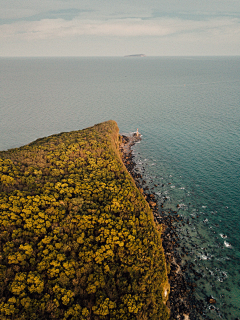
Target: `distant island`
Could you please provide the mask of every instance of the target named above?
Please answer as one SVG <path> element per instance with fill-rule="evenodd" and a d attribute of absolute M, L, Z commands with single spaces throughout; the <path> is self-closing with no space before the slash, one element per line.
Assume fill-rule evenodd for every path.
<path fill-rule="evenodd" d="M 108 121 L 83 130 L 62 133 L 39 139 L 22 147 L 0 152 L 0 288 L 0 319 L 5 320 L 48 320 L 52 319 L 73 320 L 150 319 L 169 320 L 169 289 L 168 274 L 170 266 L 166 262 L 161 239 L 162 227 L 155 224 L 152 209 L 156 204 L 152 201 L 148 204 L 142 190 L 138 189 L 122 160 L 124 154 L 121 150 L 125 137 L 120 135 L 116 121 Z M 128 156 L 125 156 L 127 164 L 131 164 Z"/>
<path fill-rule="evenodd" d="M 144 54 L 134 54 L 132 55 L 127 55 L 123 57 L 146 57 L 146 55 Z"/>

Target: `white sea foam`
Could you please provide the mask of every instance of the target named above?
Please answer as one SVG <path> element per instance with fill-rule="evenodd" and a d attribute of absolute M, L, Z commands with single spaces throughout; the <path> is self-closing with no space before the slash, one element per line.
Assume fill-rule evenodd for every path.
<path fill-rule="evenodd" d="M 224 241 L 224 245 L 229 248 L 233 247 L 232 246 L 231 244 L 226 241 Z"/>
<path fill-rule="evenodd" d="M 220 273 L 217 279 L 220 283 L 221 282 L 225 281 L 228 277 L 227 272 L 223 271 L 220 271 Z"/>
<path fill-rule="evenodd" d="M 209 260 L 208 256 L 203 254 L 200 254 L 199 256 L 201 260 Z"/>
<path fill-rule="evenodd" d="M 183 208 L 187 206 L 183 203 L 182 203 L 178 205 L 179 208 Z"/>
<path fill-rule="evenodd" d="M 223 234 L 220 233 L 221 238 L 227 238 L 227 235 Z"/>
<path fill-rule="evenodd" d="M 229 257 L 225 256 L 226 257 L 214 258 L 219 261 L 231 260 Z"/>

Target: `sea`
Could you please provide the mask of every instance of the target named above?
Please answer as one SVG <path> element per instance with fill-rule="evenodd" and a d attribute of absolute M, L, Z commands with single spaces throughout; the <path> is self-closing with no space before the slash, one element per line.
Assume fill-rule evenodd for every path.
<path fill-rule="evenodd" d="M 137 171 L 142 173 L 149 186 L 153 186 L 160 203 L 165 199 L 164 206 L 165 211 L 177 210 L 179 215 L 190 224 L 180 224 L 177 228 L 180 239 L 180 246 L 177 250 L 185 250 L 183 261 L 194 264 L 195 270 L 203 276 L 197 280 L 190 274 L 197 285 L 194 293 L 196 298 L 206 302 L 202 318 L 235 320 L 240 317 L 240 125 L 240 57 L 73 57 L 67 58 L 0 58 L 0 151 L 21 146 L 42 137 L 58 133 L 79 130 L 110 119 L 117 121 L 121 134 L 129 135 L 138 129 L 143 139 L 133 147 Z M 216 300 L 215 304 L 208 304 L 209 296 Z"/>

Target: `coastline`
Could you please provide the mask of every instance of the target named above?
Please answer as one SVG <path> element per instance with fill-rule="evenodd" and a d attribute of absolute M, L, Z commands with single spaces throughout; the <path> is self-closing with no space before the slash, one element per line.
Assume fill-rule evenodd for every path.
<path fill-rule="evenodd" d="M 141 140 L 141 136 L 134 134 L 130 136 L 121 135 L 122 144 L 120 146 L 120 150 L 122 154 L 122 160 L 128 171 L 131 175 L 135 182 L 136 186 L 141 192 L 151 208 L 154 218 L 155 223 L 161 225 L 162 229 L 161 237 L 166 261 L 168 268 L 168 276 L 170 287 L 170 291 L 169 298 L 166 304 L 170 311 L 170 319 L 191 320 L 202 319 L 205 307 L 203 302 L 197 300 L 193 294 L 197 285 L 193 282 L 189 282 L 187 271 L 188 268 L 192 269 L 192 264 L 185 263 L 183 266 L 183 261 L 179 253 L 175 250 L 179 245 L 179 238 L 176 229 L 176 225 L 182 222 L 183 220 L 178 213 L 178 211 L 164 211 L 164 202 L 158 206 L 158 201 L 154 190 L 150 190 L 143 179 L 142 175 L 134 170 L 136 165 L 132 151 L 132 147 Z M 204 316 L 205 320 L 210 318 Z M 196 277 L 201 275 L 196 275 Z"/>

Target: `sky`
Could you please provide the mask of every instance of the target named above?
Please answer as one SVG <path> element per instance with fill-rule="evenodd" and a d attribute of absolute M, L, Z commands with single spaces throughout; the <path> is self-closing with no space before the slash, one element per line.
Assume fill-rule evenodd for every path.
<path fill-rule="evenodd" d="M 240 0 L 94 0 L 0 0 L 0 57 L 49 56 L 121 56 L 135 54 L 144 54 L 148 56 L 223 56 L 228 55 L 233 56 L 240 55 Z"/>

